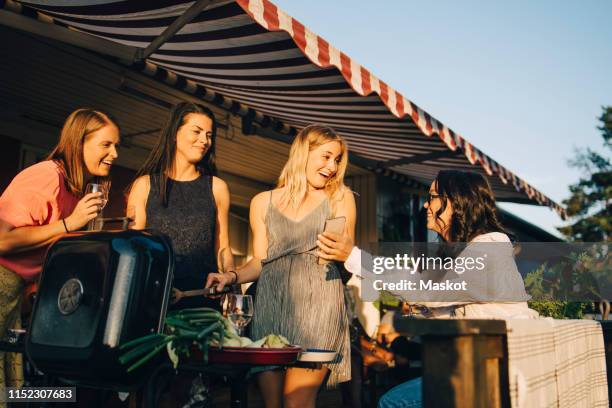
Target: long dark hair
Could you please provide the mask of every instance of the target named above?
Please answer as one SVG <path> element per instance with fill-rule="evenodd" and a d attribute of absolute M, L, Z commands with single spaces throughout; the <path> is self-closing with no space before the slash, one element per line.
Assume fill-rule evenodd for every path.
<path fill-rule="evenodd" d="M 444 170 L 439 172 L 436 178 L 436 189 L 441 201 L 441 208 L 432 215 L 443 224 L 440 215 L 445 211 L 448 199 L 452 207 L 452 215 L 448 231 L 449 242 L 469 242 L 479 235 L 492 232 L 500 232 L 508 235 L 513 239 L 512 235 L 502 226 L 495 202 L 495 197 L 487 180 L 479 173 L 448 170 Z"/>
<path fill-rule="evenodd" d="M 203 114 L 212 120 L 212 134 L 210 147 L 197 166 L 203 172 L 210 175 L 216 175 L 217 172 L 215 162 L 216 132 L 216 121 L 213 112 L 208 108 L 204 106 L 188 102 L 182 102 L 174 106 L 156 144 L 144 164 L 138 172 L 136 178 L 145 175 L 151 176 L 151 183 L 155 182 L 158 185 L 159 197 L 164 207 L 168 206 L 168 181 L 169 175 L 174 166 L 176 155 L 176 136 L 179 128 L 185 124 L 185 119 L 187 115 L 192 113 Z"/>

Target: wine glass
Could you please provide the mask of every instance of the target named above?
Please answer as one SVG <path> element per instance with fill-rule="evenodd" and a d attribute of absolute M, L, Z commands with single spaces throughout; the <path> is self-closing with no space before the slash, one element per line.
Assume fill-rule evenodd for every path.
<path fill-rule="evenodd" d="M 98 230 L 102 229 L 102 220 L 100 216 L 103 209 L 106 205 L 108 201 L 109 190 L 110 188 L 110 183 L 104 183 L 106 184 L 98 183 L 88 183 L 85 191 L 85 195 L 98 192 L 102 193 L 101 197 L 102 203 L 99 208 L 98 216 L 90 221 L 89 221 L 87 229 L 88 231 Z"/>
<path fill-rule="evenodd" d="M 232 294 L 228 294 L 227 313 L 230 322 L 237 331 L 239 336 L 242 336 L 243 330 L 251 321 L 253 314 L 253 300 L 251 295 Z"/>

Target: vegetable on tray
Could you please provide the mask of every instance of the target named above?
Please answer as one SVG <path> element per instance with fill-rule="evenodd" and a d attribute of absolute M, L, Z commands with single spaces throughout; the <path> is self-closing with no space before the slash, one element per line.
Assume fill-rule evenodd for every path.
<path fill-rule="evenodd" d="M 185 309 L 168 312 L 165 321 L 165 333 L 152 334 L 141 337 L 122 344 L 118 349 L 124 352 L 119 358 L 120 363 L 125 365 L 129 364 L 127 371 L 131 372 L 149 361 L 165 348 L 175 368 L 178 366 L 179 356 L 189 356 L 189 349 L 195 346 L 202 350 L 204 363 L 208 363 L 208 351 L 210 346 L 220 348 L 224 346 L 231 347 L 247 347 L 282 348 L 290 345 L 287 339 L 282 336 L 272 334 L 254 342 L 246 337 L 240 337 L 230 322 L 217 311 L 210 308 L 197 308 L 193 309 Z"/>

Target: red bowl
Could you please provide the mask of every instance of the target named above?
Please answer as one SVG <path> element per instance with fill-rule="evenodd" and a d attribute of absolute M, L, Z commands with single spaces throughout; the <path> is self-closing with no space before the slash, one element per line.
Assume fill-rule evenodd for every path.
<path fill-rule="evenodd" d="M 265 348 L 231 347 L 224 347 L 221 349 L 214 347 L 209 347 L 209 363 L 214 364 L 235 364 L 258 365 L 287 365 L 295 363 L 302 349 L 299 347 L 293 346 L 284 348 Z M 191 349 L 192 358 L 196 360 L 202 361 L 202 352 L 198 349 Z"/>

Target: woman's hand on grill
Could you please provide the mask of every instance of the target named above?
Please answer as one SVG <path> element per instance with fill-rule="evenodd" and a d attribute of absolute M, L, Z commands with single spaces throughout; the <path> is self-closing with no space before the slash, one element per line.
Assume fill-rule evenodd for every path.
<path fill-rule="evenodd" d="M 207 278 L 205 288 L 209 288 L 216 285 L 217 292 L 221 292 L 225 286 L 233 285 L 234 281 L 234 273 L 226 273 L 222 274 L 218 273 L 210 273 Z"/>
<path fill-rule="evenodd" d="M 67 228 L 70 231 L 78 230 L 85 226 L 89 221 L 93 219 L 99 214 L 100 210 L 103 206 L 102 193 L 97 192 L 85 195 L 77 204 L 70 216 L 66 217 L 65 221 Z"/>

